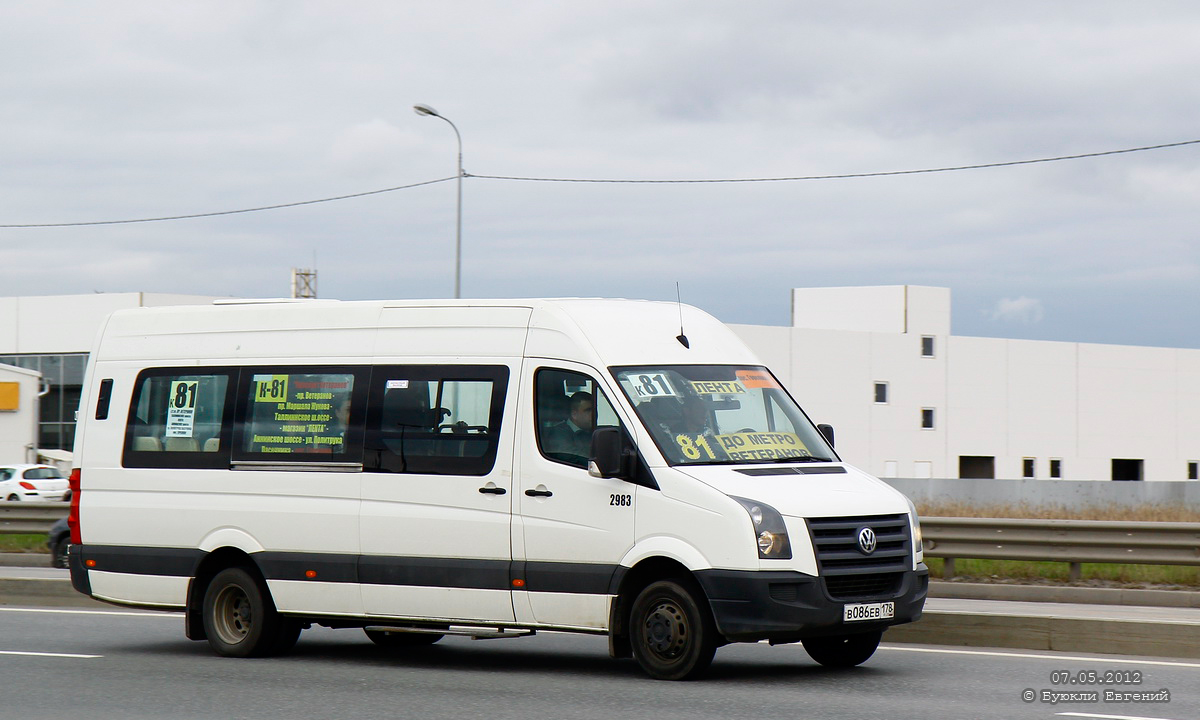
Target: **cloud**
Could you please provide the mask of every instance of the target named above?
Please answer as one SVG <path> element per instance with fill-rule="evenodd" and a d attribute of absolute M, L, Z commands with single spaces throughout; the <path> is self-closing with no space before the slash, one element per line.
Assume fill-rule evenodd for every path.
<path fill-rule="evenodd" d="M 677 279 L 686 299 L 730 322 L 786 324 L 792 286 L 918 284 L 952 288 L 957 334 L 1198 347 L 1200 254 L 1195 215 L 1200 145 L 1059 163 L 954 173 L 787 183 L 695 184 L 522 183 L 484 179 L 483 175 L 583 178 L 761 178 L 931 168 L 1109 150 L 1194 138 L 1200 85 L 1178 82 L 1178 69 L 1200 65 L 1200 4 L 1171 0 L 1148 5 L 1095 0 L 1080 14 L 1076 3 L 953 4 L 831 3 L 612 0 L 588 5 L 535 0 L 506 3 L 291 2 L 194 3 L 168 9 L 129 0 L 11 3 L 0 26 L 0 61 L 23 70 L 1 75 L 0 224 L 101 221 L 222 211 L 330 197 L 448 177 L 456 171 L 457 140 L 447 123 L 413 114 L 413 103 L 430 103 L 463 132 L 463 216 L 463 294 L 474 297 L 559 294 L 673 298 Z M 274 296 L 287 287 L 290 267 L 319 262 L 321 294 L 340 298 L 445 297 L 454 285 L 456 182 L 333 202 L 175 222 L 0 230 L 0 285 L 5 296 L 103 289 Z"/>
<path fill-rule="evenodd" d="M 1024 296 L 1016 298 L 1003 298 L 998 301 L 991 312 L 991 320 L 996 321 L 1029 325 L 1040 323 L 1044 319 L 1045 313 L 1041 300 Z"/>

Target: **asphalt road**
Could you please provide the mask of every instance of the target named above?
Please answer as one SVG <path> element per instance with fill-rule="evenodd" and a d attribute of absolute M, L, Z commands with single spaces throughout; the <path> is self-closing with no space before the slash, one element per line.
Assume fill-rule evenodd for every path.
<path fill-rule="evenodd" d="M 1200 720 L 1200 661 L 885 644 L 862 668 L 833 672 L 811 662 L 800 646 L 734 645 L 720 649 L 708 677 L 699 681 L 676 683 L 649 680 L 633 662 L 609 660 L 604 638 L 543 633 L 531 638 L 481 641 L 450 637 L 431 647 L 397 651 L 375 648 L 359 630 L 306 630 L 292 655 L 273 659 L 239 660 L 216 657 L 206 645 L 184 639 L 181 616 L 120 610 L 30 609 L 0 607 L 0 718 L 18 720 L 74 718 L 119 719 L 415 718 L 564 719 L 572 718 L 726 720 L 791 718 L 965 720 L 1084 717 Z M 1168 689 L 1169 703 L 1046 702 L 1040 692 L 1158 691 Z M 1112 671 L 1141 684 L 1096 683 L 1082 673 Z M 1059 671 L 1076 680 L 1054 683 Z M 1033 703 L 1021 699 L 1027 689 L 1035 692 Z"/>

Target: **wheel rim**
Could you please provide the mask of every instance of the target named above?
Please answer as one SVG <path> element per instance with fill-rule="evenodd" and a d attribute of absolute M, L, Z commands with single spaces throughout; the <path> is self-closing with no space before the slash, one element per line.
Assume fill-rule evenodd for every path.
<path fill-rule="evenodd" d="M 665 600 L 657 603 L 647 615 L 644 626 L 645 647 L 660 660 L 671 661 L 678 659 L 685 651 L 690 635 L 690 630 L 687 616 L 677 603 Z"/>
<path fill-rule="evenodd" d="M 228 585 L 220 591 L 215 600 L 213 614 L 214 628 L 222 642 L 232 645 L 240 643 L 252 629 L 254 619 L 249 599 L 244 591 L 236 585 Z"/>

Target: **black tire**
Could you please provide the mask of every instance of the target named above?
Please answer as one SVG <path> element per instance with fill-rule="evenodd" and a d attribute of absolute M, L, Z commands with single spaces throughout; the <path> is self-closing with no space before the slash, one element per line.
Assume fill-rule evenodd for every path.
<path fill-rule="evenodd" d="M 871 632 L 840 636 L 810 638 L 802 640 L 803 646 L 813 660 L 827 667 L 846 668 L 857 666 L 871 657 L 877 648 L 882 636 L 882 631 Z"/>
<path fill-rule="evenodd" d="M 69 568 L 68 557 L 69 538 L 65 537 L 57 539 L 50 548 L 51 556 L 51 566 L 57 568 Z"/>
<path fill-rule="evenodd" d="M 364 630 L 365 634 L 372 642 L 381 647 L 388 648 L 398 648 L 424 646 L 432 645 L 442 639 L 444 635 L 436 633 Z"/>
<path fill-rule="evenodd" d="M 670 580 L 651 583 L 638 596 L 631 609 L 629 629 L 633 656 L 645 672 L 655 679 L 680 680 L 693 677 L 704 671 L 711 664 L 717 645 L 716 628 L 702 594 L 692 583 Z"/>
<path fill-rule="evenodd" d="M 15 493 L 11 494 L 7 497 L 7 501 L 14 502 L 20 501 L 21 497 Z"/>
<path fill-rule="evenodd" d="M 264 582 L 255 574 L 242 567 L 232 567 L 219 572 L 206 587 L 202 609 L 202 618 L 209 644 L 217 654 L 229 657 L 262 657 L 279 653 L 291 648 L 298 638 L 301 628 L 298 622 L 281 616 L 277 611 Z"/>

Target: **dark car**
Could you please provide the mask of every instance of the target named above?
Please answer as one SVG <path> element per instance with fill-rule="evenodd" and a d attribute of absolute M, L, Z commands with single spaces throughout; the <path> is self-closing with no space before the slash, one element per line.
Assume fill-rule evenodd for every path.
<path fill-rule="evenodd" d="M 58 568 L 67 568 L 68 549 L 70 542 L 70 532 L 66 516 L 55 523 L 48 532 L 47 544 L 51 554 L 51 566 Z"/>

